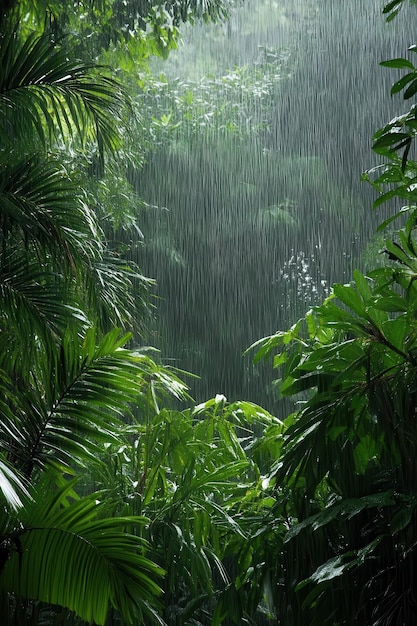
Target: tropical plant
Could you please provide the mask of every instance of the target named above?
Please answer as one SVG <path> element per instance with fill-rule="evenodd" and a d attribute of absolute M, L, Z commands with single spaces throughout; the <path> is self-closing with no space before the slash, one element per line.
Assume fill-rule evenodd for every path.
<path fill-rule="evenodd" d="M 81 186 L 82 177 L 62 154 L 60 149 L 66 144 L 81 151 L 88 142 L 96 142 L 102 155 L 118 146 L 118 121 L 127 103 L 117 82 L 90 65 L 67 59 L 67 51 L 55 43 L 49 32 L 24 36 L 15 17 L 3 21 L 1 45 L 0 120 L 2 139 L 0 154 L 1 257 L 0 261 L 1 325 L 2 434 L 1 455 L 3 500 L 8 502 L 1 519 L 4 621 L 24 619 L 16 612 L 23 597 L 67 605 L 89 621 L 104 622 L 109 604 L 116 605 L 129 621 L 137 602 L 127 580 L 117 590 L 111 571 L 138 566 L 138 576 L 132 576 L 132 587 L 139 585 L 143 546 L 125 531 L 126 521 L 110 520 L 100 526 L 102 505 L 94 513 L 93 506 L 102 496 L 91 497 L 77 505 L 78 531 L 70 536 L 71 520 L 58 522 L 58 511 L 71 503 L 66 487 L 56 493 L 52 486 L 63 472 L 71 476 L 77 465 L 91 462 L 94 456 L 81 438 L 82 420 L 77 424 L 75 405 L 64 414 L 55 410 L 82 374 L 73 369 L 84 367 L 92 356 L 78 352 L 88 327 L 97 324 L 99 336 L 114 323 L 126 326 L 133 314 L 129 301 L 134 270 L 110 258 L 98 217 Z M 91 421 L 84 424 L 84 434 L 96 438 L 95 451 L 103 437 L 107 440 L 116 426 L 108 418 L 109 412 L 122 410 L 109 399 L 108 409 L 92 409 L 95 401 L 86 386 L 83 390 Z M 83 546 L 91 551 L 79 565 L 67 560 L 66 552 L 57 553 L 57 546 L 64 546 L 64 535 L 80 557 Z M 87 575 L 94 558 L 103 558 L 101 584 Z M 75 584 L 80 571 L 89 590 L 83 603 Z M 47 469 L 51 503 L 46 503 L 42 485 Z M 145 558 L 143 581 L 152 593 L 158 588 L 147 575 Z M 89 520 L 97 519 L 91 536 L 82 531 Z M 59 541 L 47 543 L 52 523 Z M 132 555 L 131 564 L 122 556 L 128 544 Z M 108 384 L 101 375 L 92 383 L 96 386 Z M 121 375 L 129 380 L 121 359 Z M 108 337 L 108 349 L 116 339 Z M 25 567 L 16 570 L 22 559 Z M 43 549 L 33 543 L 43 541 Z M 81 408 L 82 392 L 77 401 Z"/>
<path fill-rule="evenodd" d="M 287 418 L 282 451 L 272 474 L 277 484 L 276 515 L 286 517 L 288 530 L 283 539 L 283 549 L 274 569 L 275 585 L 274 599 L 279 623 L 310 624 L 366 624 L 373 626 L 415 623 L 417 602 L 412 582 L 415 572 L 416 545 L 415 522 L 416 518 L 415 467 L 417 437 L 415 422 L 417 363 L 416 327 L 417 217 L 414 185 L 417 163 L 409 158 L 416 133 L 413 107 L 410 112 L 396 118 L 374 135 L 374 151 L 385 158 L 385 163 L 365 174 L 381 194 L 375 202 L 375 207 L 388 200 L 405 200 L 408 204 L 382 223 L 381 230 L 387 229 L 394 219 L 407 218 L 402 228 L 386 236 L 383 251 L 385 263 L 364 275 L 356 270 L 351 284 L 335 284 L 330 295 L 320 306 L 314 307 L 288 331 L 276 333 L 258 344 L 257 359 L 274 353 L 274 365 L 282 370 L 280 393 L 296 400 L 296 411 Z M 416 69 L 406 58 L 382 62 L 384 66 L 411 70 L 392 87 L 393 93 L 404 90 L 404 98 L 409 100 L 415 93 Z M 386 13 L 394 9 L 398 2 L 387 4 Z"/>
<path fill-rule="evenodd" d="M 259 356 L 279 346 L 284 350 L 275 356 L 276 366 L 285 364 L 281 393 L 286 396 L 298 395 L 302 407 L 288 419 L 280 465 L 274 476 L 278 485 L 288 485 L 291 491 L 288 501 L 291 512 L 291 526 L 284 540 L 286 546 L 283 576 L 287 581 L 291 607 L 305 608 L 305 616 L 295 618 L 297 623 L 317 624 L 322 623 L 353 624 L 360 620 L 368 624 L 390 624 L 403 615 L 406 623 L 412 623 L 415 610 L 412 591 L 406 582 L 408 569 L 413 558 L 414 535 L 411 531 L 415 505 L 413 479 L 416 435 L 414 431 L 415 341 L 414 315 L 416 294 L 407 262 L 400 262 L 404 267 L 382 268 L 365 276 L 355 271 L 355 285 L 334 285 L 332 295 L 319 307 L 314 308 L 305 318 L 306 334 L 300 323 L 287 332 L 270 337 L 262 346 Z M 301 552 L 305 556 L 295 573 L 290 564 Z M 415 214 L 409 219 L 414 231 Z"/>
<path fill-rule="evenodd" d="M 160 592 L 155 579 L 163 572 L 146 555 L 146 543 L 140 536 L 145 518 L 113 516 L 116 509 L 103 492 L 81 496 L 74 477 L 94 462 L 103 445 L 116 438 L 118 421 L 129 413 L 129 403 L 141 396 L 143 358 L 119 350 L 128 338 L 116 330 L 102 336 L 108 321 L 99 318 L 100 306 L 107 309 L 110 322 L 126 323 L 130 312 L 121 296 L 133 274 L 126 265 L 116 269 L 105 263 L 106 243 L 95 213 L 87 204 L 74 169 L 68 171 L 58 149 L 69 144 L 80 152 L 89 141 L 96 145 L 100 158 L 118 146 L 120 115 L 127 104 L 117 82 L 93 65 L 73 61 L 48 29 L 40 33 L 25 32 L 16 10 L 1 16 L 0 122 L 2 141 L 0 152 L 1 275 L 1 400 L 0 487 L 2 506 L 0 579 L 3 622 L 19 623 L 38 610 L 40 602 L 68 607 L 88 622 L 104 624 L 111 605 L 130 623 L 140 614 L 155 611 L 148 602 Z"/>
<path fill-rule="evenodd" d="M 126 426 L 124 430 L 124 445 L 116 444 L 109 446 L 103 485 L 114 484 L 114 491 L 124 496 L 120 514 L 144 515 L 151 520 L 141 535 L 152 545 L 152 556 L 166 574 L 162 584 L 163 590 L 161 615 L 167 624 L 231 624 L 254 623 L 265 605 L 265 590 L 264 581 L 274 541 L 269 524 L 270 510 L 275 501 L 272 495 L 273 486 L 265 477 L 265 472 L 270 463 L 281 435 L 282 425 L 278 420 L 256 405 L 246 402 L 229 403 L 220 395 L 192 409 L 182 411 L 159 409 L 160 395 L 166 384 L 156 372 L 149 385 L 149 394 L 154 400 L 154 407 L 148 403 L 148 416 Z M 179 398 L 184 392 L 184 386 L 178 381 Z"/>
<path fill-rule="evenodd" d="M 148 549 L 140 531 L 147 520 L 142 516 L 117 516 L 117 498 L 111 500 L 105 490 L 81 497 L 75 488 L 80 470 L 100 464 L 99 457 L 104 445 L 117 441 L 121 418 L 129 414 L 129 405 L 142 395 L 143 378 L 149 373 L 148 357 L 120 349 L 127 339 L 115 329 L 98 341 L 94 329 L 88 329 L 81 344 L 79 334 L 75 327 L 63 336 L 61 344 L 36 359 L 26 380 L 14 381 L 2 369 L 2 434 L 1 439 L 2 467 L 9 484 L 1 482 L 3 503 L 1 521 L 2 552 L 0 586 L 11 625 L 23 598 L 61 605 L 74 611 L 86 621 L 104 625 L 110 605 L 118 609 L 128 624 L 141 612 L 153 613 L 148 604 L 160 592 L 154 577 L 163 573 L 146 555 Z"/>
<path fill-rule="evenodd" d="M 146 544 L 137 531 L 148 521 L 142 517 L 128 517 L 114 516 L 117 501 L 109 500 L 105 490 L 81 497 L 75 491 L 79 470 L 100 463 L 98 456 L 104 445 L 117 440 L 121 417 L 129 413 L 129 404 L 141 395 L 142 378 L 147 370 L 147 357 L 128 353 L 119 347 L 128 339 L 120 336 L 119 331 L 112 331 L 99 342 L 93 329 L 87 332 L 81 345 L 75 328 L 66 334 L 54 353 L 45 354 L 42 361 L 39 356 L 27 382 L 30 386 L 25 394 L 2 373 L 5 409 L 2 413 L 2 435 L 1 448 L 8 468 L 21 483 L 21 489 L 15 490 L 14 499 L 3 489 L 3 511 L 1 523 L 2 555 L 0 582 L 2 592 L 8 592 L 9 616 L 13 617 L 21 597 L 69 607 L 89 623 L 105 624 L 109 604 L 118 609 L 129 624 L 140 607 L 149 613 L 146 602 L 158 594 L 158 586 L 151 578 L 163 572 L 145 556 Z"/>
<path fill-rule="evenodd" d="M 227 406 L 222 397 L 184 413 L 159 408 L 159 391 L 178 400 L 186 397 L 186 387 L 172 371 L 157 364 L 146 351 L 127 351 L 123 346 L 132 337 L 110 327 L 131 325 L 133 315 L 132 280 L 143 281 L 105 235 L 125 224 L 137 227 L 133 214 L 112 213 L 111 227 L 106 221 L 108 184 L 103 178 L 112 151 L 123 146 L 123 109 L 128 106 L 118 84 L 105 70 L 90 63 L 74 62 L 65 41 L 59 41 L 57 23 L 29 32 L 25 19 L 19 21 L 18 6 L 11 8 L 1 19 L 0 127 L 3 141 L 0 150 L 1 287 L 0 432 L 0 568 L 1 622 L 7 624 L 74 623 L 163 623 L 160 613 L 171 623 L 174 613 L 179 623 L 230 619 L 237 623 L 255 613 L 263 593 L 264 552 L 254 550 L 255 544 L 261 547 L 261 533 L 252 533 L 252 519 L 264 519 L 271 505 L 268 481 L 263 483 L 261 471 L 280 432 L 280 423 L 256 406 L 244 403 Z M 249 427 L 269 434 L 254 441 Z M 84 189 L 90 173 L 94 175 L 93 191 Z M 161 588 L 166 588 L 166 602 L 157 604 Z M 230 599 L 239 598 L 239 608 L 230 609 Z"/>
<path fill-rule="evenodd" d="M 146 69 L 146 60 L 153 55 L 167 58 L 170 51 L 176 48 L 180 34 L 180 28 L 184 23 L 225 21 L 236 0 L 182 0 L 178 1 L 166 0 L 101 0 L 97 2 L 90 0 L 79 2 L 58 2 L 54 0 L 43 0 L 19 2 L 15 0 L 8 0 L 8 13 L 20 7 L 27 22 L 42 30 L 46 20 L 51 26 L 55 36 L 65 35 L 71 48 L 77 56 L 86 59 L 96 59 L 104 54 L 107 60 L 111 58 L 114 62 L 112 66 L 117 73 L 124 72 L 126 80 L 137 85 L 137 79 Z"/>

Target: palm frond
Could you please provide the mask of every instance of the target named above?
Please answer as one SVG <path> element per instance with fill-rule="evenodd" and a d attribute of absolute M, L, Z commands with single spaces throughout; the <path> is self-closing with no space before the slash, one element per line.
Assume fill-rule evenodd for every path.
<path fill-rule="evenodd" d="M 43 481 L 31 490 L 32 500 L 27 505 L 19 518 L 17 530 L 9 536 L 14 540 L 14 548 L 10 545 L 8 559 L 0 576 L 0 589 L 21 598 L 32 598 L 69 608 L 87 622 L 104 625 L 110 605 L 119 611 L 127 623 L 132 623 L 135 616 L 141 615 L 141 607 L 145 602 L 153 604 L 161 591 L 155 580 L 164 572 L 146 556 L 148 544 L 136 533 L 148 522 L 144 517 L 107 517 L 109 505 L 97 500 L 98 493 L 79 499 L 73 490 L 74 482 L 68 483 L 56 491 Z"/>
<path fill-rule="evenodd" d="M 120 347 L 129 339 L 129 335 L 121 336 L 118 329 L 111 331 L 96 345 L 96 329 L 89 329 L 83 339 L 78 336 L 77 327 L 66 331 L 61 344 L 54 355 L 39 355 L 39 368 L 33 371 L 31 385 L 21 399 L 20 411 L 15 415 L 21 439 L 13 452 L 17 463 L 26 476 L 30 476 L 35 466 L 44 467 L 54 465 L 69 470 L 75 464 L 80 466 L 97 462 L 103 444 L 116 441 L 119 420 L 130 413 L 129 405 L 141 395 L 143 384 L 142 375 L 147 369 L 147 358 L 136 355 Z"/>
<path fill-rule="evenodd" d="M 85 204 L 75 184 L 65 172 L 60 164 L 51 160 L 46 160 L 43 155 L 36 155 L 30 159 L 26 159 L 17 163 L 0 165 L 0 224 L 3 236 L 20 233 L 21 243 L 26 245 L 30 242 L 34 245 L 38 244 L 39 255 L 45 247 L 51 252 L 58 250 L 59 256 L 71 262 L 72 256 L 81 253 L 92 255 L 97 254 L 100 238 L 100 232 L 94 215 Z"/>
<path fill-rule="evenodd" d="M 120 120 L 127 101 L 121 93 L 119 84 L 113 79 L 105 75 L 102 67 L 100 74 L 94 65 L 68 59 L 64 49 L 54 42 L 51 33 L 45 32 L 40 35 L 33 33 L 21 41 L 17 27 L 9 24 L 2 30 L 0 43 L 0 135 L 11 144 L 19 137 L 29 136 L 35 131 L 43 144 L 58 134 L 65 138 L 76 133 L 81 143 L 88 139 L 97 140 L 100 146 L 113 150 L 117 148 L 118 142 Z"/>
<path fill-rule="evenodd" d="M 24 479 L 16 469 L 9 463 L 0 457 L 0 490 L 6 507 L 17 510 L 23 506 L 23 497 L 29 497 L 29 495 Z"/>
<path fill-rule="evenodd" d="M 127 327 L 132 328 L 140 325 L 141 320 L 134 320 L 134 312 L 144 315 L 148 312 L 149 306 L 144 296 L 153 281 L 145 277 L 132 262 L 128 262 L 119 255 L 107 252 L 103 254 L 102 258 L 93 259 L 85 277 L 86 283 L 86 290 L 89 300 L 92 304 L 97 316 L 97 321 L 104 329 L 115 325 L 123 328 Z"/>

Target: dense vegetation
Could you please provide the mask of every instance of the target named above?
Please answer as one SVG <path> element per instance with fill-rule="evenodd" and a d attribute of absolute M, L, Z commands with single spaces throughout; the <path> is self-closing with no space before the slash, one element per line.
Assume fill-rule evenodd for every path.
<path fill-rule="evenodd" d="M 118 240 L 120 230 L 138 230 L 131 202 L 120 207 L 117 183 L 131 161 L 123 138 L 133 108 L 119 84 L 102 66 L 70 56 L 72 36 L 64 37 L 69 24 L 81 32 L 82 16 L 64 12 L 61 4 L 46 25 L 30 14 L 31 5 L 20 4 L 2 16 L 1 48 L 1 271 L 1 422 L 2 551 L 1 558 L 2 623 L 49 623 L 55 619 L 71 622 L 67 608 L 89 623 L 104 624 L 111 608 L 128 623 L 134 620 L 159 623 L 177 613 L 186 620 L 197 611 L 213 611 L 230 585 L 231 575 L 223 561 L 226 555 L 235 562 L 248 524 L 241 501 L 247 499 L 251 516 L 261 507 L 259 489 L 261 456 L 251 438 L 237 438 L 237 429 L 246 432 L 252 421 L 261 431 L 275 424 L 274 418 L 250 405 L 226 405 L 222 398 L 182 413 L 161 408 L 167 395 L 179 400 L 187 397 L 186 387 L 172 371 L 157 364 L 138 342 L 142 320 L 146 317 L 145 281 Z M 164 47 L 167 34 L 150 15 L 150 23 L 159 28 L 150 34 L 150 48 Z M 162 587 L 167 587 L 163 603 L 157 603 Z M 233 565 L 233 580 L 242 568 Z M 38 30 L 26 27 L 32 19 Z"/>
<path fill-rule="evenodd" d="M 176 47 L 182 23 L 224 19 L 233 2 L 109 2 L 94 3 L 10 2 L 3 4 L 0 25 L 0 331 L 0 610 L 1 624 L 269 624 L 411 624 L 416 621 L 417 603 L 413 584 L 416 543 L 415 445 L 417 263 L 414 140 L 417 124 L 415 106 L 376 132 L 372 149 L 382 162 L 363 175 L 379 194 L 373 206 L 388 205 L 381 227 L 383 255 L 366 274 L 354 270 L 352 283 L 328 285 L 335 275 L 304 269 L 307 262 L 327 263 L 332 248 L 319 240 L 326 227 L 351 241 L 359 211 L 348 214 L 358 190 L 347 187 L 363 151 L 356 133 L 340 160 L 327 119 L 322 152 L 314 154 L 307 119 L 320 104 L 308 99 L 306 111 L 297 110 L 295 127 L 304 143 L 291 150 L 291 136 L 277 129 L 291 112 L 291 99 L 276 111 L 277 92 L 299 91 L 307 76 L 306 57 L 265 49 L 255 68 L 243 66 L 199 86 L 152 77 L 148 64 L 151 55 L 165 56 Z M 316 304 L 287 331 L 273 333 L 253 346 L 257 364 L 271 355 L 281 378 L 272 387 L 292 407 L 284 422 L 248 399 L 263 397 L 265 380 L 251 392 L 252 367 L 239 354 L 257 334 L 304 314 L 306 304 Z M 169 323 L 164 350 L 183 346 L 212 377 L 205 390 L 217 395 L 194 406 L 182 373 L 164 364 L 157 351 L 145 345 L 154 332 L 158 343 Z M 412 101 L 417 91 L 416 47 L 409 47 L 410 55 L 382 63 L 401 72 L 391 90 Z M 201 301 L 202 319 L 183 318 L 203 279 L 215 287 L 223 277 L 217 301 Z M 167 299 L 154 313 L 149 296 L 152 282 L 139 269 L 138 260 L 160 270 L 162 258 L 166 272 L 157 277 Z M 221 186 L 223 229 L 219 231 L 211 213 L 209 176 Z M 271 276 L 280 266 L 291 289 L 278 312 L 277 291 L 269 291 Z M 294 232 L 296 247 L 308 256 L 287 261 L 277 242 Z M 320 24 L 311 2 L 290 8 L 303 24 Z M 408 6 L 406 0 L 393 0 L 383 10 L 389 20 Z M 304 212 L 309 205 L 320 221 L 312 234 L 307 230 Z M 210 338 L 217 356 L 212 362 L 204 350 L 204 335 Z M 372 108 L 384 113 L 380 97 L 367 93 Z M 243 387 L 233 387 L 235 369 L 244 383 L 244 399 L 237 400 Z M 201 205 L 197 224 L 190 222 L 190 206 Z M 178 208 L 173 216 L 149 203 L 166 204 Z M 252 297 L 254 283 L 267 296 L 262 303 Z M 253 156 L 269 166 L 244 169 Z M 358 116 L 355 122 L 359 135 L 370 122 Z M 322 99 L 332 95 L 323 73 Z M 233 258 L 221 256 L 226 248 L 240 251 Z M 267 2 L 257 13 L 267 24 Z M 231 403 L 221 393 L 223 383 L 231 392 Z M 276 9 L 282 24 L 289 16 Z M 227 378 L 216 377 L 220 365 Z"/>

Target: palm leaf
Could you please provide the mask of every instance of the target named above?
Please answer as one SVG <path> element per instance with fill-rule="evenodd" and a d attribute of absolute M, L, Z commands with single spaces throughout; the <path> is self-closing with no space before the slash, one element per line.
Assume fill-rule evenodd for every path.
<path fill-rule="evenodd" d="M 112 254 L 105 252 L 101 258 L 91 259 L 91 263 L 84 277 L 84 287 L 97 318 L 97 322 L 104 328 L 111 326 L 127 327 L 131 328 L 140 323 L 133 318 L 135 312 L 144 314 L 149 307 L 144 294 L 153 281 L 143 276 L 135 265 L 126 261 L 116 253 Z"/>
<path fill-rule="evenodd" d="M 113 150 L 117 147 L 121 112 L 126 104 L 126 100 L 121 94 L 119 84 L 113 79 L 104 75 L 103 70 L 98 74 L 94 65 L 81 63 L 68 58 L 64 50 L 54 43 L 51 33 L 46 32 L 40 35 L 33 33 L 22 41 L 17 28 L 9 24 L 3 30 L 0 48 L 0 135 L 12 144 L 18 137 L 31 136 L 34 130 L 43 143 L 59 134 L 64 137 L 77 133 L 81 143 L 88 139 L 97 139 L 100 145 Z"/>
<path fill-rule="evenodd" d="M 60 258 L 72 261 L 72 257 L 82 252 L 91 255 L 97 254 L 101 233 L 93 213 L 84 203 L 75 183 L 69 178 L 59 163 L 45 159 L 45 155 L 36 155 L 30 159 L 26 159 L 16 163 L 0 166 L 0 225 L 4 236 L 19 233 L 23 244 L 31 243 L 36 246 L 39 255 L 45 247 L 51 252 L 58 251 Z"/>
<path fill-rule="evenodd" d="M 10 549 L 8 561 L 0 575 L 0 589 L 21 598 L 32 598 L 69 608 L 88 623 L 105 624 L 110 605 L 118 610 L 127 623 L 132 623 L 135 616 L 141 613 L 141 604 L 154 602 L 161 589 L 154 580 L 164 572 L 144 555 L 148 548 L 145 541 L 132 532 L 147 523 L 146 518 L 134 517 L 119 518 L 105 516 L 109 506 L 103 502 L 97 502 L 97 493 L 79 500 L 73 490 L 74 483 L 70 482 L 54 492 L 48 483 L 44 481 L 32 490 L 32 501 L 27 504 L 18 523 L 19 530 L 9 535 L 15 540 L 15 549 Z"/>
<path fill-rule="evenodd" d="M 70 286 L 64 280 L 62 274 L 42 267 L 36 259 L 27 255 L 24 251 L 12 248 L 5 254 L 0 254 L 0 300 L 1 304 L 0 321 L 2 332 L 0 339 L 0 366 L 5 367 L 10 372 L 20 370 L 22 375 L 32 369 L 32 364 L 38 350 L 49 350 L 68 325 L 80 322 L 86 326 L 88 322 L 83 312 L 76 306 Z"/>
<path fill-rule="evenodd" d="M 54 354 L 39 355 L 39 367 L 33 371 L 31 385 L 26 388 L 24 393 L 9 396 L 9 400 L 12 406 L 19 400 L 15 413 L 15 423 L 20 435 L 16 443 L 5 436 L 12 447 L 17 466 L 21 468 L 25 475 L 30 476 L 35 466 L 55 466 L 63 468 L 69 473 L 74 464 L 81 466 L 98 462 L 103 444 L 117 441 L 116 435 L 121 418 L 130 413 L 129 404 L 137 400 L 143 393 L 143 376 L 149 374 L 149 357 L 120 348 L 130 336 L 121 336 L 118 329 L 111 331 L 97 345 L 95 329 L 90 329 L 82 340 L 78 335 L 76 327 L 66 331 L 61 345 L 56 350 Z"/>
<path fill-rule="evenodd" d="M 44 359 L 42 372 L 36 383 L 36 390 L 27 396 L 27 409 L 22 429 L 28 439 L 21 453 L 26 459 L 26 472 L 30 473 L 35 463 L 43 466 L 51 461 L 50 452 L 54 452 L 53 461 L 68 466 L 86 459 L 92 462 L 99 449 L 99 444 L 113 440 L 115 436 L 114 425 L 118 418 L 128 412 L 128 404 L 140 393 L 139 371 L 135 362 L 131 361 L 127 352 L 119 351 L 120 337 L 118 330 L 111 332 L 96 347 L 94 330 L 89 331 L 82 345 L 75 329 L 67 332 L 54 360 Z"/>
<path fill-rule="evenodd" d="M 0 491 L 7 507 L 16 510 L 23 506 L 23 497 L 28 497 L 29 495 L 23 478 L 12 465 L 0 457 Z"/>

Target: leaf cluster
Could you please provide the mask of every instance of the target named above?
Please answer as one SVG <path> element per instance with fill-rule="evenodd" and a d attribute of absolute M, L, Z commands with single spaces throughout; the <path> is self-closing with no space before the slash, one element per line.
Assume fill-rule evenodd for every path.
<path fill-rule="evenodd" d="M 406 615 L 409 622 L 414 610 L 410 590 L 403 577 L 414 552 L 412 525 L 416 513 L 413 478 L 417 435 L 415 424 L 417 333 L 415 314 L 417 293 L 415 283 L 415 233 L 416 215 L 413 211 L 405 229 L 399 233 L 400 244 L 388 240 L 386 252 L 394 263 L 363 276 L 358 270 L 354 274 L 354 283 L 346 285 L 335 284 L 331 294 L 322 305 L 313 309 L 289 331 L 275 334 L 259 344 L 257 359 L 273 353 L 275 366 L 283 370 L 281 388 L 282 395 L 298 398 L 299 408 L 287 421 L 282 452 L 273 474 L 278 485 L 291 487 L 286 506 L 292 516 L 291 527 L 284 540 L 283 575 L 288 577 L 291 558 L 300 552 L 310 551 L 310 556 L 298 573 L 297 584 L 288 586 L 307 623 L 354 623 L 358 618 L 372 624 L 391 623 L 382 620 L 382 609 L 392 620 L 399 614 Z M 356 599 L 340 600 L 348 587 L 353 590 L 352 576 L 359 581 L 360 594 Z M 329 613 L 329 589 L 336 600 Z M 393 601 L 393 593 L 401 594 Z"/>
<path fill-rule="evenodd" d="M 122 446 L 113 444 L 109 447 L 106 465 L 113 478 L 116 492 L 123 494 L 124 505 L 122 511 L 147 516 L 151 521 L 144 535 L 152 546 L 155 560 L 165 571 L 163 619 L 169 624 L 174 618 L 181 624 L 210 622 L 220 624 L 226 619 L 239 624 L 255 615 L 263 598 L 265 577 L 269 559 L 268 548 L 275 539 L 268 526 L 271 508 L 274 503 L 273 486 L 262 472 L 268 467 L 282 434 L 282 424 L 260 407 L 247 402 L 228 403 L 225 397 L 220 395 L 191 409 L 180 412 L 164 408 L 149 415 L 145 422 L 135 421 L 124 429 L 126 441 Z M 109 485 L 108 474 L 102 481 Z"/>
<path fill-rule="evenodd" d="M 3 15 L 0 26 L 0 136 L 0 262 L 1 332 L 0 385 L 2 389 L 0 451 L 0 579 L 2 620 L 17 621 L 24 602 L 30 607 L 40 603 L 61 604 L 89 622 L 105 624 L 110 605 L 121 613 L 128 624 L 143 611 L 153 614 L 154 609 L 147 604 L 160 593 L 156 579 L 163 573 L 146 555 L 148 547 L 137 535 L 146 520 L 117 517 L 114 503 L 98 504 L 104 494 L 81 495 L 77 477 L 96 462 L 104 444 L 116 439 L 118 424 L 129 415 L 130 403 L 140 397 L 145 359 L 120 349 L 130 337 L 117 330 L 103 333 L 115 319 L 125 324 L 132 309 L 123 312 L 117 295 L 130 286 L 131 273 L 128 266 L 118 267 L 118 274 L 105 260 L 106 243 L 94 207 L 88 205 L 80 181 L 82 177 L 62 158 L 60 148 L 69 146 L 82 153 L 88 145 L 95 145 L 100 158 L 117 148 L 120 137 L 119 126 L 127 103 L 117 83 L 100 67 L 75 61 L 49 30 L 28 33 L 15 14 Z M 96 324 L 101 302 L 111 320 Z"/>
<path fill-rule="evenodd" d="M 257 360 L 272 356 L 276 367 L 280 372 L 280 393 L 295 400 L 295 411 L 286 420 L 282 446 L 272 474 L 277 486 L 276 514 L 287 520 L 288 528 L 274 573 L 277 587 L 275 598 L 278 613 L 285 611 L 290 604 L 294 624 L 373 624 L 412 623 L 415 619 L 415 594 L 410 581 L 414 571 L 416 502 L 414 481 L 417 434 L 415 422 L 417 355 L 416 298 L 417 221 L 415 188 L 416 162 L 410 157 L 415 135 L 415 109 L 413 105 L 409 112 L 395 118 L 375 134 L 373 149 L 387 161 L 363 175 L 380 194 L 373 207 L 399 199 L 406 204 L 380 225 L 382 231 L 398 216 L 406 217 L 402 227 L 386 238 L 383 245 L 384 264 L 364 275 L 356 269 L 351 284 L 333 284 L 332 292 L 320 306 L 314 307 L 289 330 L 276 333 L 255 344 Z M 410 71 L 393 85 L 392 94 L 403 91 L 404 100 L 412 99 L 416 92 L 416 68 L 408 59 L 399 58 L 381 63 L 387 67 Z M 392 2 L 384 8 L 391 18 L 400 10 L 402 3 Z"/>

